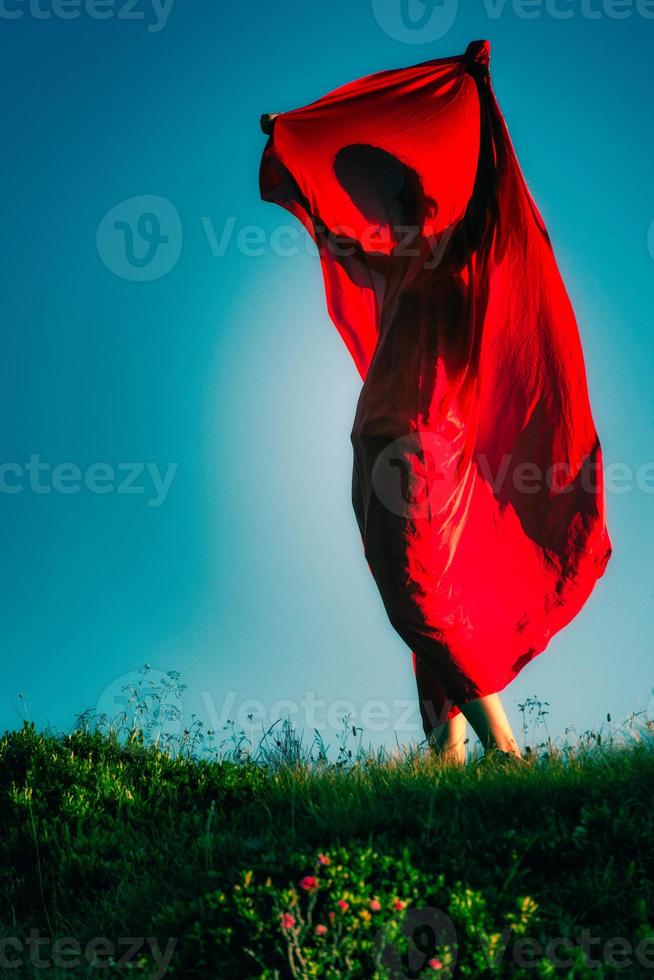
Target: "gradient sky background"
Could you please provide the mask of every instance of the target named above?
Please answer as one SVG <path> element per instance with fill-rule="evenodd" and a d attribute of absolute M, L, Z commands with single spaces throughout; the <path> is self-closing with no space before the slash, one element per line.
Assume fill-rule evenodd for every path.
<path fill-rule="evenodd" d="M 50 469 L 68 461 L 85 473 L 95 463 L 177 465 L 171 488 L 159 507 L 150 477 L 139 475 L 140 494 L 113 492 L 37 493 L 24 472 L 21 493 L 0 493 L 4 585 L 0 626 L 4 663 L 0 727 L 20 725 L 20 691 L 36 724 L 69 729 L 78 711 L 113 704 L 122 679 L 147 661 L 159 671 L 179 670 L 188 686 L 183 707 L 211 725 L 245 717 L 257 699 L 269 720 L 279 698 L 299 702 L 307 691 L 330 707 L 331 722 L 347 709 L 337 701 L 385 701 L 401 742 L 417 736 L 414 683 L 409 652 L 389 625 L 363 556 L 350 500 L 351 430 L 359 377 L 326 313 L 318 261 L 298 237 L 298 255 L 281 256 L 269 237 L 292 217 L 259 199 L 260 112 L 293 109 L 362 74 L 463 52 L 471 38 L 491 38 L 493 82 L 530 187 L 543 214 L 580 323 L 594 414 L 606 461 L 637 468 L 654 459 L 652 405 L 654 264 L 647 237 L 654 210 L 651 54 L 654 23 L 631 5 L 558 0 L 568 20 L 546 12 L 527 20 L 513 4 L 437 4 L 427 33 L 402 28 L 400 0 L 316 3 L 240 4 L 177 0 L 162 30 L 146 0 L 132 8 L 142 19 L 117 17 L 122 0 L 100 21 L 82 7 L 76 19 L 63 19 L 43 0 L 38 8 L 7 0 L 0 18 L 4 150 L 1 167 L 4 352 L 2 363 L 2 462 L 23 467 L 34 454 Z M 625 492 L 607 496 L 613 559 L 581 615 L 504 691 L 508 714 L 519 727 L 518 703 L 533 695 L 549 702 L 551 733 L 599 726 L 609 710 L 616 722 L 648 707 L 652 685 L 652 496 L 631 483 Z M 156 260 L 173 267 L 151 281 L 133 281 L 125 275 L 148 275 L 127 262 L 123 236 L 112 237 L 102 219 L 116 204 L 125 221 L 145 210 L 149 194 L 172 204 L 160 213 L 169 241 Z M 237 239 L 247 225 L 259 226 L 266 245 L 254 256 Z M 325 706 L 311 714 L 290 708 L 299 728 L 327 721 Z M 394 727 L 388 722 L 372 741 L 393 745 Z M 426 11 L 420 0 L 411 0 L 414 17 Z M 20 475 L 4 468 L 5 487 Z"/>

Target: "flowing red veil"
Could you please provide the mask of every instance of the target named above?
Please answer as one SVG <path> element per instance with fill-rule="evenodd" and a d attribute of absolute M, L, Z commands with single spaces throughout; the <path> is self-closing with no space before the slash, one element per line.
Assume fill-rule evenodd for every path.
<path fill-rule="evenodd" d="M 364 381 L 351 435 L 354 454 L 352 498 L 366 556 L 391 622 L 413 652 L 425 731 L 459 711 L 458 704 L 501 690 L 582 607 L 610 558 L 611 544 L 606 527 L 601 448 L 592 418 L 579 331 L 544 224 L 527 187 L 490 82 L 490 44 L 473 42 L 464 55 L 378 73 L 343 86 L 309 105 L 277 116 L 259 170 L 261 196 L 293 212 L 318 245 L 329 312 Z"/>

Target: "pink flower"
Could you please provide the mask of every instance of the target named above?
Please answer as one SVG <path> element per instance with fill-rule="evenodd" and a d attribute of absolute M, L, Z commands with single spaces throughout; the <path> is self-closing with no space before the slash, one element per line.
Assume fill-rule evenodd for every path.
<path fill-rule="evenodd" d="M 308 892 L 314 892 L 318 890 L 319 886 L 318 879 L 314 876 L 304 876 L 299 883 L 299 884 L 302 889 Z"/>
<path fill-rule="evenodd" d="M 437 958 L 433 958 L 428 961 L 428 965 L 431 969 L 435 970 L 439 970 L 443 968 L 442 962 Z"/>
<path fill-rule="evenodd" d="M 406 908 L 406 902 L 399 899 L 395 899 L 392 904 L 395 911 L 400 911 Z"/>
<path fill-rule="evenodd" d="M 320 936 L 324 935 L 327 931 L 327 927 L 326 926 L 322 924 L 318 924 L 315 928 L 315 934 L 319 936 Z"/>
<path fill-rule="evenodd" d="M 331 859 L 327 854 L 321 853 L 318 856 L 318 861 L 321 865 L 326 866 L 331 865 Z"/>
<path fill-rule="evenodd" d="M 338 907 L 343 911 L 347 911 L 349 907 L 349 903 L 345 900 L 342 899 L 337 902 Z"/>
<path fill-rule="evenodd" d="M 283 929 L 291 929 L 295 926 L 296 922 L 295 918 L 291 914 L 287 912 L 282 914 L 281 919 L 281 924 Z"/>
<path fill-rule="evenodd" d="M 333 922 L 335 918 L 335 913 L 334 911 L 330 911 L 329 914 L 329 920 Z"/>
<path fill-rule="evenodd" d="M 374 899 L 369 902 L 369 907 L 371 911 L 376 912 L 381 911 L 381 904 L 378 899 Z"/>

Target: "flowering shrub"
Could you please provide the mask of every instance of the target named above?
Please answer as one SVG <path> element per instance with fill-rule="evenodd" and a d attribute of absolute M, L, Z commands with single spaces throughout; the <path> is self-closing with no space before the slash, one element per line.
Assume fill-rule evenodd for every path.
<path fill-rule="evenodd" d="M 518 936 L 536 919 L 537 904 L 526 896 L 493 929 L 482 894 L 460 884 L 448 889 L 443 874 L 428 874 L 415 868 L 408 849 L 398 857 L 382 854 L 371 847 L 347 849 L 340 847 L 310 858 L 299 854 L 292 862 L 299 868 L 296 879 L 285 884 L 274 882 L 271 876 L 244 872 L 231 888 L 206 894 L 189 908 L 172 907 L 155 924 L 164 931 L 174 921 L 181 937 L 175 960 L 176 970 L 186 976 L 238 974 L 270 980 L 282 977 L 342 977 L 375 980 L 398 976 L 452 978 L 456 966 L 457 976 L 478 978 L 489 968 L 505 929 Z M 446 930 L 438 935 L 439 917 Z M 180 918 L 187 920 L 181 929 Z"/>

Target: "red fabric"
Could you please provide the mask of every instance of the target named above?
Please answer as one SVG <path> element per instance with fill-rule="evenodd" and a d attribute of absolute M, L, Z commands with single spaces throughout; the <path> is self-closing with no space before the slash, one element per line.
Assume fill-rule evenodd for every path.
<path fill-rule="evenodd" d="M 284 206 L 301 220 L 319 247 L 329 312 L 364 378 L 351 434 L 354 456 L 352 499 L 367 559 L 393 626 L 412 649 L 425 731 L 458 712 L 460 704 L 500 690 L 578 613 L 609 560 L 612 548 L 606 527 L 601 450 L 590 409 L 583 357 L 575 318 L 541 217 L 527 189 L 489 79 L 489 42 L 473 42 L 464 55 L 378 73 L 344 86 L 308 106 L 278 116 L 263 155 L 260 177 L 261 197 Z"/>

